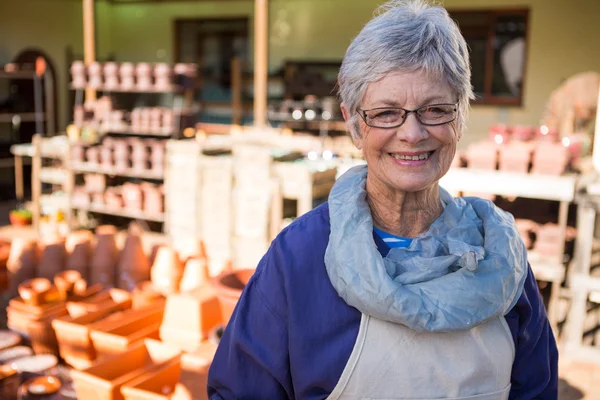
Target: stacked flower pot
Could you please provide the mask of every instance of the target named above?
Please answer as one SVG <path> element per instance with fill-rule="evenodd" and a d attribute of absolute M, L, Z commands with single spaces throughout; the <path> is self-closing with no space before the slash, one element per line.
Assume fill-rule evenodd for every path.
<path fill-rule="evenodd" d="M 560 141 L 558 133 L 545 127 L 514 126 L 510 127 L 503 125 L 495 125 L 490 128 L 488 140 L 473 143 L 468 147 L 465 157 L 469 168 L 492 170 L 498 169 L 502 171 L 554 175 L 560 175 L 566 171 L 572 160 L 580 156 L 576 153 L 581 149 L 569 140 Z"/>
<path fill-rule="evenodd" d="M 194 88 L 197 72 L 197 65 L 180 63 L 173 66 L 163 63 L 152 64 L 146 63 L 139 63 L 135 64 L 127 62 L 118 64 L 113 62 L 101 63 L 95 62 L 87 66 L 81 61 L 75 61 L 71 66 L 71 74 L 72 78 L 71 85 L 74 89 L 82 89 L 91 88 L 109 91 L 127 91 L 158 92 L 169 91 L 179 87 L 184 88 Z"/>

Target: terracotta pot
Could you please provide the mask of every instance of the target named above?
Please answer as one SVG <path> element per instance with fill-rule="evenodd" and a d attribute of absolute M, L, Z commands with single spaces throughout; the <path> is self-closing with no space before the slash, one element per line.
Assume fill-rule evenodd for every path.
<path fill-rule="evenodd" d="M 119 87 L 119 83 L 118 76 L 119 68 L 117 64 L 113 62 L 106 62 L 103 67 L 104 77 L 104 87 L 109 90 L 114 90 Z"/>
<path fill-rule="evenodd" d="M 65 266 L 67 257 L 64 238 L 56 235 L 45 240 L 41 251 L 40 260 L 37 269 L 37 277 L 45 278 L 51 281 L 57 273 L 63 271 Z"/>
<path fill-rule="evenodd" d="M 164 319 L 160 328 L 160 336 L 161 340 L 175 345 L 186 351 L 191 352 L 197 350 L 203 340 L 207 339 L 210 331 L 215 327 L 222 323 L 221 309 L 219 300 L 215 291 L 211 286 L 206 286 L 184 293 L 172 294 L 167 297 Z"/>
<path fill-rule="evenodd" d="M 116 227 L 109 225 L 99 226 L 96 230 L 96 247 L 94 251 L 90 265 L 90 284 L 95 284 L 99 283 L 106 287 L 112 287 L 114 283 L 119 254 L 115 239 L 116 231 Z"/>
<path fill-rule="evenodd" d="M 86 281 L 82 279 L 81 275 L 78 271 L 74 270 L 67 270 L 54 275 L 54 284 L 56 287 L 62 298 L 66 300 L 69 297 L 78 294 L 86 293 L 87 285 Z"/>
<path fill-rule="evenodd" d="M 86 78 L 86 69 L 85 64 L 81 61 L 74 61 L 71 66 L 70 70 L 72 78 L 71 84 L 73 88 L 78 89 L 85 89 L 87 83 Z"/>
<path fill-rule="evenodd" d="M 137 210 L 142 210 L 143 208 L 142 192 L 139 184 L 128 182 L 121 186 L 124 208 L 129 208 Z"/>
<path fill-rule="evenodd" d="M 132 90 L 135 86 L 135 82 L 134 78 L 135 72 L 135 66 L 131 63 L 127 62 L 121 64 L 119 69 L 120 81 L 120 88 L 123 90 Z"/>
<path fill-rule="evenodd" d="M 190 353 L 184 353 L 181 358 L 181 373 L 179 379 L 179 384 L 184 387 L 191 397 L 187 397 L 194 400 L 208 400 L 207 393 L 207 382 L 209 369 L 217 349 L 217 345 L 210 342 L 202 342 L 197 351 Z"/>
<path fill-rule="evenodd" d="M 88 73 L 88 86 L 92 88 L 98 89 L 103 85 L 102 78 L 102 69 L 101 65 L 97 62 L 93 62 L 87 67 Z"/>
<path fill-rule="evenodd" d="M 99 148 L 96 146 L 91 146 L 86 149 L 86 160 L 88 163 L 97 165 L 100 161 L 99 152 Z"/>
<path fill-rule="evenodd" d="M 132 164 L 132 168 L 139 171 L 148 169 L 148 150 L 145 142 L 137 138 L 130 141 L 132 149 L 131 158 Z"/>
<path fill-rule="evenodd" d="M 92 204 L 99 205 L 101 206 L 105 204 L 104 193 L 94 193 L 91 195 L 92 203 Z"/>
<path fill-rule="evenodd" d="M 511 133 L 511 129 L 503 124 L 498 124 L 496 125 L 492 125 L 489 129 L 488 134 L 490 142 L 497 144 L 505 144 L 510 141 Z"/>
<path fill-rule="evenodd" d="M 154 307 L 144 310 L 135 310 L 128 312 L 121 313 L 118 323 L 113 323 L 113 326 L 103 327 L 100 329 L 93 329 L 90 334 L 93 345 L 98 357 L 110 356 L 124 352 L 148 338 L 155 339 L 159 338 L 159 329 L 164 313 L 164 302 L 162 307 Z"/>
<path fill-rule="evenodd" d="M 154 370 L 165 363 L 180 359 L 181 352 L 175 347 L 154 340 L 146 339 L 144 343 L 122 353 L 104 360 L 100 360 L 89 368 L 82 371 L 72 371 L 72 375 L 75 385 L 78 399 L 123 400 L 120 390 L 123 385 L 144 374 Z"/>
<path fill-rule="evenodd" d="M 68 270 L 74 270 L 79 272 L 82 279 L 89 279 L 89 267 L 93 250 L 93 234 L 87 230 L 72 231 L 67 237 L 65 245 L 67 253 L 67 258 L 65 268 Z"/>
<path fill-rule="evenodd" d="M 468 166 L 470 168 L 492 170 L 496 170 L 497 160 L 497 147 L 494 143 L 486 142 L 480 142 L 469 145 L 466 155 Z"/>
<path fill-rule="evenodd" d="M 166 63 L 159 63 L 154 66 L 155 88 L 158 91 L 165 91 L 170 90 L 171 86 L 172 72 L 171 66 Z"/>
<path fill-rule="evenodd" d="M 528 172 L 531 160 L 531 156 L 534 149 L 530 143 L 516 141 L 499 146 L 499 169 L 504 171 L 526 173 Z"/>
<path fill-rule="evenodd" d="M 526 219 L 515 219 L 515 223 L 522 239 L 527 249 L 533 248 L 532 247 L 533 242 L 532 237 L 537 230 L 539 226 L 536 222 Z"/>
<path fill-rule="evenodd" d="M 142 375 L 136 379 L 123 385 L 121 391 L 125 400 L 159 400 L 192 399 L 182 386 L 178 383 L 181 372 L 180 360 L 174 360 L 171 362 L 166 363 L 147 373 Z"/>
<path fill-rule="evenodd" d="M 132 294 L 132 308 L 135 309 L 143 308 L 164 300 L 164 296 L 159 292 L 155 290 L 153 286 L 151 281 L 144 281 L 138 283 L 135 287 Z"/>
<path fill-rule="evenodd" d="M 158 215 L 163 213 L 164 209 L 164 195 L 161 187 L 151 186 L 146 186 L 143 191 L 144 195 L 144 203 L 143 207 L 144 211 L 153 215 Z"/>
<path fill-rule="evenodd" d="M 253 275 L 255 271 L 254 269 L 240 269 L 242 270 L 226 271 L 224 272 L 212 280 L 211 279 L 211 284 L 214 288 L 219 299 L 221 306 L 222 319 L 225 324 L 228 322 L 231 316 L 245 286 Z"/>
<path fill-rule="evenodd" d="M 206 258 L 192 257 L 187 260 L 180 286 L 180 291 L 182 292 L 192 290 L 202 286 L 209 281 L 209 277 L 208 264 Z"/>
<path fill-rule="evenodd" d="M 132 291 L 138 282 L 150 280 L 150 263 L 143 249 L 140 235 L 136 232 L 130 230 L 120 255 L 118 266 L 118 276 L 116 284 L 119 288 Z"/>
<path fill-rule="evenodd" d="M 529 141 L 534 139 L 536 135 L 536 131 L 534 127 L 529 126 L 517 125 L 512 128 L 512 137 L 514 140 L 525 141 Z"/>
<path fill-rule="evenodd" d="M 91 198 L 89 194 L 84 189 L 80 187 L 76 187 L 75 189 L 74 187 L 73 194 L 71 200 L 73 205 L 76 206 L 87 207 L 91 202 Z"/>
<path fill-rule="evenodd" d="M 19 400 L 62 400 L 62 396 L 59 392 L 62 386 L 60 379 L 53 376 L 39 376 L 30 379 L 23 383 L 19 389 Z"/>
<path fill-rule="evenodd" d="M 4 400 L 17 400 L 17 396 L 20 382 L 20 378 L 16 370 L 8 365 L 0 365 L 0 397 Z"/>
<path fill-rule="evenodd" d="M 120 209 L 124 207 L 123 198 L 121 194 L 121 188 L 115 187 L 110 187 L 106 189 L 104 196 L 104 201 L 107 206 L 112 209 Z"/>
<path fill-rule="evenodd" d="M 0 352 L 15 346 L 18 346 L 21 342 L 21 337 L 17 333 L 6 330 L 0 330 Z"/>
<path fill-rule="evenodd" d="M 136 88 L 143 91 L 152 89 L 152 82 L 151 73 L 152 71 L 150 65 L 147 63 L 138 63 L 136 66 Z"/>
<path fill-rule="evenodd" d="M 569 153 L 567 148 L 560 143 L 544 142 L 538 142 L 533 158 L 532 173 L 555 175 L 561 175 L 565 170 L 569 162 Z"/>
<path fill-rule="evenodd" d="M 101 146 L 100 149 L 100 161 L 101 165 L 105 168 L 110 169 L 113 167 L 113 160 L 112 149 L 107 147 Z"/>
<path fill-rule="evenodd" d="M 165 145 L 164 141 L 152 141 L 150 145 L 151 151 L 151 155 L 150 159 L 151 169 L 159 174 L 163 173 L 164 166 L 165 160 L 164 162 L 165 154 Z"/>
<path fill-rule="evenodd" d="M 19 294 L 20 296 L 26 304 L 34 305 L 38 305 L 46 303 L 46 296 L 51 292 L 53 288 L 52 283 L 48 279 L 44 278 L 33 278 L 35 279 L 28 280 L 20 284 L 18 288 Z"/>
<path fill-rule="evenodd" d="M 166 296 L 167 295 L 178 291 L 183 272 L 183 266 L 177 254 L 172 248 L 165 246 L 161 246 L 157 252 L 156 257 L 151 269 L 151 279 L 154 289 Z"/>
<path fill-rule="evenodd" d="M 71 148 L 71 161 L 75 163 L 80 163 L 84 161 L 85 155 L 85 148 L 81 145 L 73 145 Z"/>
<path fill-rule="evenodd" d="M 7 269 L 9 273 L 9 296 L 13 297 L 17 295 L 17 289 L 19 284 L 24 281 L 34 278 L 36 275 L 36 270 L 39 259 L 39 250 L 37 242 L 38 241 L 19 238 L 15 238 L 12 242 L 9 257 L 7 261 Z"/>

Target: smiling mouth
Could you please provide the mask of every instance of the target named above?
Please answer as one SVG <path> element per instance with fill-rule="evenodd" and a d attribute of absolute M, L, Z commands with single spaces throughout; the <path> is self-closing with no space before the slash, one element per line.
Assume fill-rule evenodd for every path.
<path fill-rule="evenodd" d="M 425 160 L 429 158 L 435 151 L 428 151 L 430 152 L 414 153 L 388 153 L 390 156 L 398 160 L 415 161 Z"/>

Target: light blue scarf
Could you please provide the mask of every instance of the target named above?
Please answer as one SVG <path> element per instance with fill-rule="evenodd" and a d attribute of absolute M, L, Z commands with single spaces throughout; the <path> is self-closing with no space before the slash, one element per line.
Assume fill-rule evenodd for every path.
<path fill-rule="evenodd" d="M 469 329 L 490 319 L 508 313 L 516 303 L 522 292 L 528 266 L 525 247 L 515 226 L 513 217 L 495 206 L 491 201 L 475 198 L 454 198 L 440 187 L 440 197 L 446 205 L 442 214 L 426 232 L 416 237 L 408 248 L 391 249 L 386 258 L 380 255 L 373 238 L 373 224 L 365 187 L 368 167 L 363 165 L 351 169 L 338 179 L 329 195 L 329 206 L 331 233 L 325 256 L 325 263 L 329 277 L 338 294 L 349 304 L 363 313 L 388 321 L 402 324 L 416 331 L 449 332 Z"/>

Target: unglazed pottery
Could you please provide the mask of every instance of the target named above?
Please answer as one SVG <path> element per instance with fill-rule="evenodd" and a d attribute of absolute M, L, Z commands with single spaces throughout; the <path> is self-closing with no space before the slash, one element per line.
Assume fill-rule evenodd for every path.
<path fill-rule="evenodd" d="M 9 257 L 7 261 L 7 268 L 9 275 L 9 288 L 8 295 L 12 297 L 16 296 L 18 285 L 24 281 L 34 278 L 36 275 L 36 270 L 39 259 L 39 250 L 37 241 L 20 238 L 15 238 L 12 242 Z"/>
<path fill-rule="evenodd" d="M 67 237 L 65 245 L 67 253 L 67 258 L 65 266 L 66 270 L 74 270 L 80 273 L 82 279 L 88 279 L 89 275 L 89 267 L 93 250 L 93 243 L 94 237 L 91 231 L 85 230 L 79 230 L 71 232 Z"/>
<path fill-rule="evenodd" d="M 138 282 L 150 280 L 150 264 L 148 258 L 144 252 L 141 239 L 140 234 L 133 229 L 130 229 L 123 248 L 120 254 L 116 287 L 126 290 L 133 291 Z"/>
<path fill-rule="evenodd" d="M 96 247 L 94 251 L 90 265 L 90 284 L 95 284 L 99 283 L 106 287 L 112 287 L 114 284 L 119 254 L 115 239 L 116 231 L 116 227 L 109 225 L 99 226 L 96 230 Z"/>
<path fill-rule="evenodd" d="M 161 246 L 158 250 L 153 264 L 151 270 L 151 279 L 154 289 L 166 296 L 167 295 L 178 291 L 183 272 L 183 266 L 176 252 L 171 248 L 167 246 Z"/>
<path fill-rule="evenodd" d="M 180 291 L 182 292 L 192 290 L 202 286 L 209 281 L 208 260 L 203 257 L 190 257 L 185 264 L 183 276 L 180 285 Z"/>
<path fill-rule="evenodd" d="M 254 269 L 242 269 L 238 270 L 227 270 L 209 282 L 214 288 L 219 299 L 221 305 L 222 321 L 226 324 L 229 320 L 245 286 L 253 275 L 255 271 Z"/>
<path fill-rule="evenodd" d="M 63 270 L 66 263 L 67 257 L 64 238 L 57 235 L 55 235 L 44 240 L 41 251 L 40 260 L 37 269 L 37 276 L 52 281 L 55 275 Z"/>

